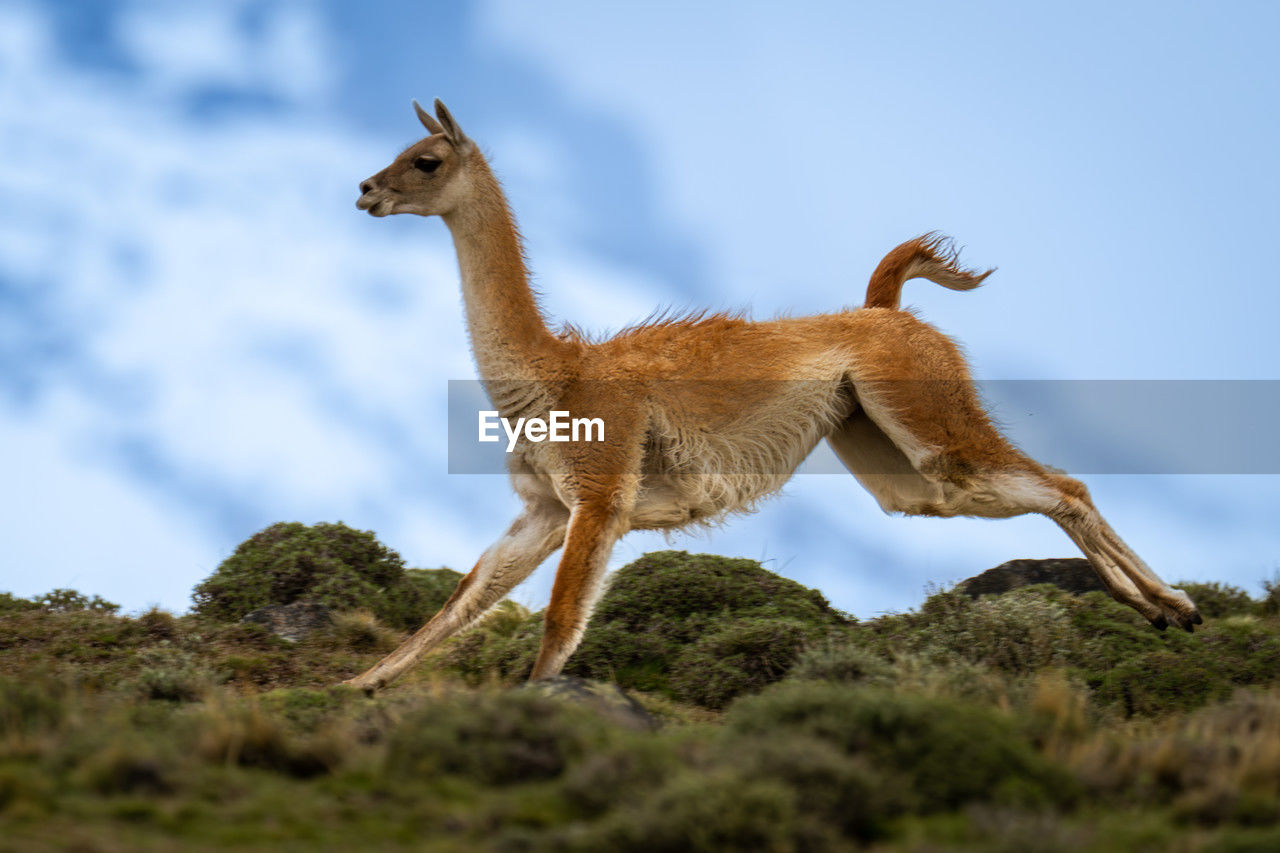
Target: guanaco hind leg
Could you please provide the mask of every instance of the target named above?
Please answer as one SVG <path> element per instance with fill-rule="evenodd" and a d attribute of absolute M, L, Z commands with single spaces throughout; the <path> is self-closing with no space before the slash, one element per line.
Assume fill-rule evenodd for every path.
<path fill-rule="evenodd" d="M 1135 590 L 1143 600 L 1140 605 L 1111 589 L 1113 597 L 1136 608 L 1157 627 L 1164 628 L 1167 621 L 1189 632 L 1203 621 L 1195 605 L 1185 592 L 1168 586 L 1126 545 L 1086 498 L 1082 503 L 1065 502 L 1052 517 L 1078 545 L 1106 582 L 1103 566 L 1113 572 L 1117 569 L 1129 583 L 1126 592 L 1130 597 Z M 1149 610 L 1153 606 L 1159 610 L 1153 614 Z"/>
<path fill-rule="evenodd" d="M 1124 543 L 1095 508 L 1083 483 L 1049 471 L 1010 445 L 991 424 L 967 380 L 963 382 L 882 382 L 857 388 L 861 408 L 827 438 L 838 456 L 887 512 L 942 516 L 964 515 L 997 518 L 1037 512 L 1054 520 L 1081 549 L 1113 597 L 1137 610 L 1155 626 L 1162 629 L 1170 623 L 1189 631 L 1203 620 L 1187 594 L 1168 586 Z"/>
<path fill-rule="evenodd" d="M 389 683 L 451 635 L 472 624 L 534 570 L 563 543 L 569 514 L 560 504 L 547 501 L 529 505 L 499 540 L 486 550 L 470 573 L 463 577 L 453 595 L 433 618 L 400 646 L 363 674 L 344 683 L 369 691 L 377 690 Z"/>

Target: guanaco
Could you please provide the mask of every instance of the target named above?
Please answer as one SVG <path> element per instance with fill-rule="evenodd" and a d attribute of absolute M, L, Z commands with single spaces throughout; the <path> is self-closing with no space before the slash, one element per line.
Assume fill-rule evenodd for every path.
<path fill-rule="evenodd" d="M 873 272 L 862 309 L 757 322 L 727 314 L 657 317 L 597 342 L 570 327 L 551 330 L 529 282 L 521 238 L 505 195 L 481 151 L 437 99 L 434 116 L 412 102 L 427 135 L 361 184 L 357 207 L 377 217 L 399 214 L 442 217 L 455 242 L 469 336 L 481 381 L 502 418 L 545 417 L 554 409 L 604 419 L 603 440 L 560 443 L 520 441 L 508 458 L 510 481 L 524 508 L 502 536 L 485 551 L 437 614 L 398 648 L 349 684 L 371 691 L 385 686 L 452 634 L 474 623 L 557 549 L 562 549 L 532 680 L 557 675 L 579 643 L 603 584 L 611 548 L 628 530 L 675 530 L 745 511 L 780 489 L 822 438 L 888 514 L 999 518 L 1039 512 L 1056 522 L 1084 553 L 1112 595 L 1163 629 L 1170 623 L 1190 631 L 1203 620 L 1189 596 L 1163 582 L 1118 536 L 1096 510 L 1083 483 L 1030 459 L 1002 436 L 984 411 L 959 348 L 949 337 L 898 306 L 903 282 L 921 277 L 955 290 L 972 290 L 990 274 L 963 269 L 945 238 L 929 234 L 895 247 Z"/>

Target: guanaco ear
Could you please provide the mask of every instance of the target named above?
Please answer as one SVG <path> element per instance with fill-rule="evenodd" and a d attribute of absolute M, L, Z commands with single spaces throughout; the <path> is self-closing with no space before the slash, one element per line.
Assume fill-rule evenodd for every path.
<path fill-rule="evenodd" d="M 470 145 L 470 141 L 462 131 L 442 101 L 437 98 L 434 102 L 435 111 L 446 137 L 453 143 L 455 147 L 460 149 Z"/>
<path fill-rule="evenodd" d="M 415 99 L 411 102 L 420 121 L 427 130 L 433 135 L 446 133 L 445 129 L 441 125 L 437 120 L 421 107 L 421 105 Z"/>

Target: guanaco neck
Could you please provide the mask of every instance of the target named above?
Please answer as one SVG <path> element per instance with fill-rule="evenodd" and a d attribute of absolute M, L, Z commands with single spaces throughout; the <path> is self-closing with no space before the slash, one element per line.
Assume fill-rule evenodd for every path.
<path fill-rule="evenodd" d="M 530 285 L 520 235 L 504 194 L 496 178 L 478 154 L 472 154 L 471 173 L 472 190 L 468 198 L 443 217 L 452 234 L 459 263 L 468 332 L 482 380 L 536 379 L 534 368 L 554 359 L 566 344 L 549 330 Z"/>

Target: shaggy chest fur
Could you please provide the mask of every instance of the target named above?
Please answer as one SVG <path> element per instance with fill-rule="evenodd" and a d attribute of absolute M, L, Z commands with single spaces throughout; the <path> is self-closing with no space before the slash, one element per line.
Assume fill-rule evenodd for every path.
<path fill-rule="evenodd" d="M 691 525 L 713 525 L 733 513 L 755 511 L 759 501 L 779 491 L 820 440 L 846 420 L 855 407 L 851 390 L 835 378 L 826 380 L 713 382 L 698 380 L 652 380 L 644 383 L 648 391 L 630 403 L 646 412 L 641 451 L 637 454 L 601 454 L 609 459 L 598 466 L 599 477 L 618 475 L 638 480 L 636 503 L 630 515 L 629 529 L 677 529 Z M 564 503 L 572 504 L 580 473 L 570 462 L 577 448 L 520 438 L 512 453 L 510 469 L 517 481 L 532 477 Z M 568 403 L 543 395 L 528 395 L 520 409 L 521 416 L 545 417 L 553 410 Z M 611 440 L 610 418 L 605 408 L 585 410 L 587 415 L 603 414 L 605 444 Z M 700 412 L 701 418 L 688 418 L 690 411 Z"/>

